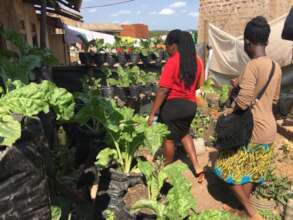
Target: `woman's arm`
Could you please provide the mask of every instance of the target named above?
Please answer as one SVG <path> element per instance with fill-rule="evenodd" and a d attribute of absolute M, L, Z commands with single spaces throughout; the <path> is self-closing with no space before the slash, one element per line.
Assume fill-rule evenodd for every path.
<path fill-rule="evenodd" d="M 155 115 L 159 110 L 161 106 L 165 100 L 169 92 L 169 89 L 167 88 L 159 87 L 158 91 L 157 91 L 155 100 L 150 113 L 149 116 L 148 121 L 148 125 L 151 126 L 154 120 Z"/>

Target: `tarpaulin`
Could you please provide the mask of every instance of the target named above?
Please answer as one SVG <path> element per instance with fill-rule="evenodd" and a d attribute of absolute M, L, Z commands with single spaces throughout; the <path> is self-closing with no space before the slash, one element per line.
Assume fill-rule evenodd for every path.
<path fill-rule="evenodd" d="M 249 59 L 244 50 L 243 36 L 234 37 L 213 25 L 211 23 L 209 26 L 209 44 L 213 50 L 213 54 L 210 60 L 210 66 L 209 70 L 214 79 L 220 83 L 237 76 L 240 75 L 243 70 Z M 267 50 L 267 55 L 277 62 L 283 67 L 292 64 L 292 56 L 293 42 L 284 40 L 281 37 L 283 27 L 287 14 L 270 22 L 271 28 L 271 33 Z"/>
<path fill-rule="evenodd" d="M 69 45 L 76 43 L 82 43 L 80 38 L 77 36 L 82 35 L 89 41 L 93 40 L 94 39 L 103 39 L 105 43 L 108 43 L 113 44 L 115 41 L 115 39 L 113 35 L 101 33 L 99 32 L 90 31 L 85 29 L 80 28 L 64 24 L 65 34 L 65 42 Z"/>

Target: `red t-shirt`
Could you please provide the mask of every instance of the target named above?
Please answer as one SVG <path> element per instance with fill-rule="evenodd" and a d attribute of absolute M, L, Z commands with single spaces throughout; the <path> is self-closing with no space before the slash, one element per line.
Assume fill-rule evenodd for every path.
<path fill-rule="evenodd" d="M 190 88 L 186 88 L 183 81 L 180 78 L 180 55 L 181 54 L 177 53 L 170 57 L 164 67 L 160 77 L 159 86 L 161 87 L 170 89 L 167 99 L 168 100 L 177 98 L 189 100 L 193 102 L 196 102 L 196 90 L 198 81 L 203 68 L 202 63 L 199 58 L 196 59 L 197 65 L 197 72 L 194 74 L 196 75 L 195 80 L 191 86 Z"/>

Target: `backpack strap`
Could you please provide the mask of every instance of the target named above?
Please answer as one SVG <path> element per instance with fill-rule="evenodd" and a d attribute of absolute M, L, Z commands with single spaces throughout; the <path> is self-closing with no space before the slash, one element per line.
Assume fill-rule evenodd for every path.
<path fill-rule="evenodd" d="M 256 101 L 259 101 L 261 99 L 265 92 L 273 77 L 275 70 L 275 63 L 276 62 L 272 61 L 272 68 L 270 73 L 269 78 L 267 82 L 260 92 L 259 93 L 256 98 Z"/>

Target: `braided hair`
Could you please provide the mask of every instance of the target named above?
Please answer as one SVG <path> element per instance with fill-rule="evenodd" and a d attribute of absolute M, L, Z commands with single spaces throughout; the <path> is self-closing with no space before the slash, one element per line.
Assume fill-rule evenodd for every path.
<path fill-rule="evenodd" d="M 197 66 L 196 59 L 196 55 L 195 44 L 192 37 L 190 33 L 176 29 L 170 32 L 169 33 L 166 39 L 166 44 L 169 45 L 176 44 L 178 48 L 180 56 L 180 77 L 182 81 L 183 81 L 186 88 L 190 88 L 193 83 L 194 83 L 196 76 Z"/>
<path fill-rule="evenodd" d="M 267 45 L 270 34 L 270 26 L 267 21 L 263 16 L 257 16 L 247 23 L 244 33 L 244 38 L 250 41 L 251 43 L 256 44 L 260 44 L 265 46 Z"/>

